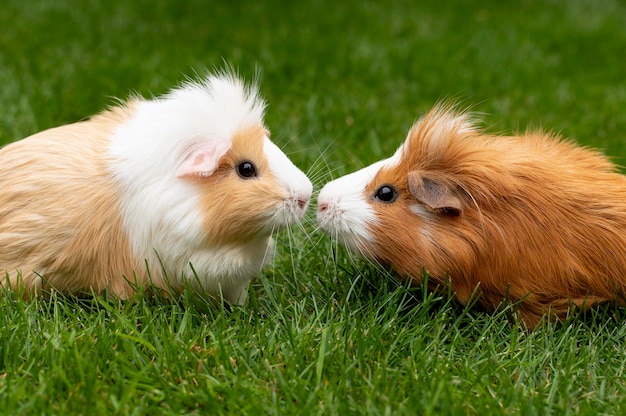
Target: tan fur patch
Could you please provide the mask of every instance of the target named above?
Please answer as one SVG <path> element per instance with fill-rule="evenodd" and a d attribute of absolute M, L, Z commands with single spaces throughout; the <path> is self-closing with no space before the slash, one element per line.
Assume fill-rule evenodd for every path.
<path fill-rule="evenodd" d="M 0 268 L 5 271 L 12 288 L 22 284 L 29 292 L 38 292 L 44 287 L 52 287 L 64 292 L 98 292 L 106 288 L 116 296 L 125 297 L 132 293 L 123 276 L 133 281 L 133 271 L 139 268 L 131 256 L 128 240 L 122 228 L 119 195 L 106 170 L 108 138 L 113 128 L 129 117 L 132 109 L 125 107 L 105 112 L 87 121 L 47 130 L 6 146 L 0 150 L 1 171 L 0 175 Z"/>
<path fill-rule="evenodd" d="M 261 227 L 269 221 L 274 208 L 284 197 L 281 188 L 270 171 L 263 149 L 266 131 L 263 125 L 256 125 L 239 130 L 234 134 L 232 147 L 222 159 L 216 172 L 211 177 L 199 179 L 198 183 L 202 188 L 201 206 L 207 219 L 205 223 L 207 239 L 210 244 L 221 244 L 248 241 L 257 237 L 269 237 L 269 231 L 261 233 Z M 251 161 L 256 167 L 257 177 L 243 179 L 237 173 L 237 166 L 244 161 Z"/>
<path fill-rule="evenodd" d="M 458 298 L 465 303 L 479 283 L 480 305 L 492 310 L 507 297 L 513 302 L 525 299 L 519 309 L 520 317 L 532 328 L 548 310 L 556 317 L 564 317 L 571 305 L 588 307 L 599 302 L 616 301 L 623 304 L 626 285 L 626 177 L 615 172 L 615 166 L 598 152 L 580 147 L 547 134 L 531 133 L 514 137 L 497 137 L 459 127 L 451 113 L 436 108 L 411 130 L 401 162 L 398 166 L 381 169 L 365 192 L 369 199 L 381 184 L 391 184 L 399 191 L 399 198 L 393 205 L 371 200 L 381 222 L 370 226 L 378 241 L 374 251 L 378 260 L 393 266 L 400 274 L 413 279 L 420 279 L 423 268 L 429 272 L 431 286 L 444 285 L 447 275 Z M 464 212 L 458 217 L 431 212 L 412 197 L 408 189 L 408 173 L 416 171 L 444 177 L 457 187 L 458 196 L 464 200 Z"/>

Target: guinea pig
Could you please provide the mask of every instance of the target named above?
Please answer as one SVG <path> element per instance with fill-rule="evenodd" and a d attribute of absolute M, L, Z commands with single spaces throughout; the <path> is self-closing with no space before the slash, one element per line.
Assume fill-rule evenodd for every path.
<path fill-rule="evenodd" d="M 563 319 L 571 307 L 583 310 L 600 303 L 611 302 L 623 306 L 626 287 L 626 177 L 617 172 L 617 167 L 598 151 L 582 147 L 550 134 L 535 132 L 509 137 L 488 134 L 477 128 L 469 115 L 458 112 L 451 105 L 439 105 L 412 126 L 405 141 L 392 156 L 326 184 L 318 196 L 317 220 L 320 227 L 351 250 L 381 265 L 389 266 L 401 277 L 418 284 L 427 272 L 429 288 L 450 287 L 456 298 L 465 305 L 476 292 L 478 306 L 493 311 L 506 301 L 516 303 L 518 318 L 530 329 L 545 318 Z"/>
<path fill-rule="evenodd" d="M 242 304 L 246 298 L 248 282 L 273 258 L 273 231 L 295 224 L 303 217 L 312 193 L 312 183 L 271 140 L 263 121 L 265 106 L 256 86 L 248 86 L 233 74 L 224 72 L 187 82 L 160 97 L 150 100 L 134 97 L 87 120 L 43 131 L 0 149 L 0 268 L 6 273 L 2 285 L 22 289 L 27 297 L 49 287 L 61 292 L 75 294 L 106 291 L 116 297 L 127 298 L 140 286 L 179 291 L 185 281 L 214 297 L 220 297 L 234 304 Z"/>

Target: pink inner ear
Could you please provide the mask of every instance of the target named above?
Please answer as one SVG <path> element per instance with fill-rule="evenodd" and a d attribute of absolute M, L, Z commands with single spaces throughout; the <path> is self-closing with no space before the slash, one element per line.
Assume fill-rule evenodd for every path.
<path fill-rule="evenodd" d="M 228 151 L 230 144 L 221 142 L 206 142 L 198 145 L 191 150 L 185 157 L 177 172 L 178 178 L 189 177 L 207 177 L 212 175 L 218 167 L 219 161 L 224 154 Z"/>

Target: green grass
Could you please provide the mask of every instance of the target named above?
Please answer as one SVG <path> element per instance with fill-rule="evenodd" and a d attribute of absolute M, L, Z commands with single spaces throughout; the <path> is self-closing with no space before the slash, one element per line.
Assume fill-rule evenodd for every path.
<path fill-rule="evenodd" d="M 626 62 L 626 5 L 618 0 L 528 1 L 337 2 L 325 0 L 307 2 L 103 1 L 5 1 L 0 9 L 0 143 L 7 143 L 52 126 L 77 121 L 136 91 L 146 96 L 162 93 L 191 75 L 231 62 L 246 79 L 258 77 L 269 106 L 266 119 L 275 140 L 315 181 L 318 190 L 325 181 L 392 154 L 413 121 L 442 98 L 457 98 L 484 116 L 486 129 L 508 133 L 540 126 L 604 150 L 619 162 L 626 156 Z M 602 414 L 623 414 L 626 410 L 626 312 L 605 308 L 529 333 L 509 319 L 508 310 L 492 315 L 461 307 L 444 296 L 401 286 L 313 231 L 312 212 L 305 225 L 310 237 L 299 231 L 278 234 L 278 258 L 252 285 L 249 304 L 231 311 L 210 304 L 201 296 L 187 291 L 175 303 L 142 297 L 123 303 L 100 295 L 89 301 L 57 296 L 26 302 L 10 295 L 0 298 L 0 414 Z"/>

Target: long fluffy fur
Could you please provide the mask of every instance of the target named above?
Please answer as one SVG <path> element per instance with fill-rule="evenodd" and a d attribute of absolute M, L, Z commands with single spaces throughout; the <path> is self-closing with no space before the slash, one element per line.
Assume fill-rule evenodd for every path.
<path fill-rule="evenodd" d="M 130 287 L 120 276 L 133 277 L 133 270 L 140 270 L 138 262 L 128 256 L 130 249 L 120 215 L 120 195 L 107 174 L 107 164 L 111 161 L 105 151 L 109 136 L 117 125 L 130 117 L 131 110 L 124 106 L 95 117 L 91 120 L 45 131 L 7 146 L 0 153 L 2 164 L 0 171 L 0 264 L 10 283 L 14 287 L 21 283 L 28 292 L 38 292 L 47 285 L 69 292 L 109 289 L 120 296 L 128 296 Z"/>
<path fill-rule="evenodd" d="M 429 283 L 434 286 L 449 284 L 460 301 L 467 302 L 478 285 L 479 304 L 492 311 L 505 300 L 520 302 L 518 313 L 527 326 L 534 327 L 546 313 L 559 318 L 564 317 L 572 306 L 584 308 L 603 302 L 623 303 L 626 284 L 626 177 L 616 172 L 616 166 L 600 153 L 546 133 L 534 132 L 511 137 L 489 135 L 475 128 L 467 115 L 457 113 L 440 105 L 413 126 L 404 144 L 393 157 L 387 160 L 366 185 L 363 198 L 376 212 L 376 220 L 368 224 L 371 241 L 362 241 L 363 249 L 378 261 L 392 265 L 400 275 L 416 280 L 420 280 L 424 269 L 430 273 Z M 463 204 L 459 216 L 433 210 L 418 201 L 410 192 L 408 180 L 409 173 L 438 178 Z M 398 200 L 390 205 L 374 201 L 371 196 L 382 184 L 392 184 L 399 192 Z"/>

